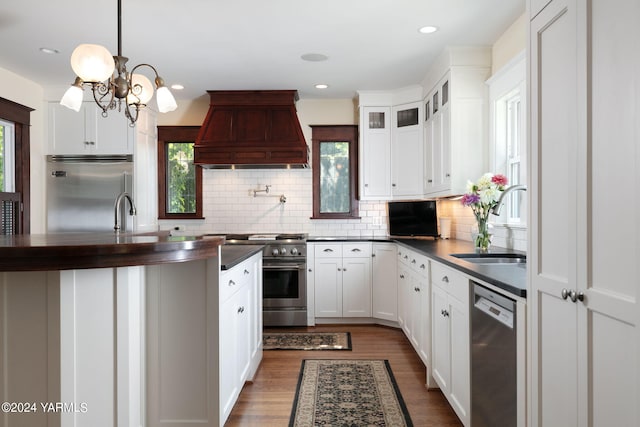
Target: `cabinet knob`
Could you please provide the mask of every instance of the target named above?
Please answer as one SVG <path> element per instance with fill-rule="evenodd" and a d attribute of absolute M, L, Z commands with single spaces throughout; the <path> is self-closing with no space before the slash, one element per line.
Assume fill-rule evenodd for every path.
<path fill-rule="evenodd" d="M 250 273 L 246 268 L 244 271 L 245 276 L 246 275 L 250 274 Z"/>
<path fill-rule="evenodd" d="M 571 290 L 569 294 L 569 297 L 573 303 L 577 302 L 578 300 L 582 302 L 583 300 L 584 302 L 584 296 L 583 292 L 576 292 L 575 290 Z"/>
<path fill-rule="evenodd" d="M 364 184 L 364 187 L 368 187 L 369 185 L 368 184 Z"/>
<path fill-rule="evenodd" d="M 441 309 L 441 315 L 442 313 L 443 317 L 447 317 L 449 316 L 449 312 L 448 311 L 443 309 L 442 311 Z"/>
<path fill-rule="evenodd" d="M 425 264 L 421 264 L 419 268 L 421 269 L 425 269 L 426 268 Z"/>
<path fill-rule="evenodd" d="M 441 281 L 445 283 L 449 283 L 449 280 L 448 275 L 447 277 L 446 275 L 442 277 Z"/>
<path fill-rule="evenodd" d="M 416 260 L 414 258 L 411 262 L 412 264 L 416 264 Z"/>
<path fill-rule="evenodd" d="M 237 309 L 237 313 L 240 314 L 244 312 L 245 311 L 245 307 L 243 306 L 242 306 Z"/>
<path fill-rule="evenodd" d="M 371 256 L 374 257 L 377 255 L 374 253 L 373 252 Z"/>
<path fill-rule="evenodd" d="M 341 268 L 337 268 L 337 271 L 342 271 Z"/>
<path fill-rule="evenodd" d="M 402 279 L 406 278 L 405 277 L 405 276 L 401 274 L 400 277 Z"/>
<path fill-rule="evenodd" d="M 447 178 L 451 176 L 450 172 L 449 174 L 448 172 L 446 175 Z"/>
<path fill-rule="evenodd" d="M 229 280 L 228 285 L 229 286 L 234 286 L 236 284 L 233 280 Z"/>
<path fill-rule="evenodd" d="M 396 187 L 396 184 L 394 183 L 393 182 L 392 187 Z"/>
<path fill-rule="evenodd" d="M 420 292 L 420 289 L 418 287 L 414 287 L 414 291 L 416 292 Z"/>
<path fill-rule="evenodd" d="M 565 300 L 569 297 L 570 291 L 568 289 L 564 288 L 561 291 L 561 296 L 563 300 Z"/>
<path fill-rule="evenodd" d="M 308 272 L 312 272 L 312 269 L 310 268 L 309 267 Z"/>
<path fill-rule="evenodd" d="M 431 183 L 433 183 L 433 181 L 434 180 L 430 179 L 426 182 Z"/>

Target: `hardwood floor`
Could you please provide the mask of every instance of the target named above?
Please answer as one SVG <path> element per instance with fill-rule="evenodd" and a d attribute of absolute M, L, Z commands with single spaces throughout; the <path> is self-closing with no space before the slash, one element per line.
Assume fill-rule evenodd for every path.
<path fill-rule="evenodd" d="M 427 390 L 425 386 L 426 371 L 423 364 L 400 329 L 369 325 L 321 325 L 311 328 L 286 328 L 282 331 L 351 331 L 353 351 L 264 351 L 263 361 L 252 383 L 246 383 L 225 426 L 288 426 L 291 410 L 302 359 L 388 359 L 394 375 L 415 426 L 458 426 L 462 425 L 444 397 L 439 390 Z M 275 331 L 279 329 L 272 328 L 268 331 Z"/>

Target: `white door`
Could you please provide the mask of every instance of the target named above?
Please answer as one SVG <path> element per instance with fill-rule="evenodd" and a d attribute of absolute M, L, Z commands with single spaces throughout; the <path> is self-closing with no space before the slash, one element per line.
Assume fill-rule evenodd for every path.
<path fill-rule="evenodd" d="M 390 123 L 391 107 L 363 107 L 361 122 L 362 142 L 361 146 L 362 166 L 362 197 L 377 200 L 390 198 L 391 194 L 391 128 Z"/>
<path fill-rule="evenodd" d="M 315 317 L 342 317 L 342 258 L 316 258 L 315 263 Z"/>
<path fill-rule="evenodd" d="M 437 286 L 432 285 L 431 289 L 432 301 L 432 370 L 432 375 L 444 394 L 448 393 L 450 385 L 451 353 L 450 355 L 450 325 L 448 311 L 448 296 L 446 292 Z"/>
<path fill-rule="evenodd" d="M 421 110 L 421 102 L 407 104 L 393 108 L 393 118 L 394 122 L 392 144 L 392 154 L 393 158 L 392 167 L 392 192 L 394 197 L 417 196 L 421 196 L 424 191 L 423 187 L 424 179 L 424 140 L 422 134 L 422 125 L 420 124 Z M 416 111 L 417 116 L 417 120 L 414 125 L 399 126 L 399 121 L 401 118 L 402 114 L 411 111 Z"/>
<path fill-rule="evenodd" d="M 342 295 L 342 317 L 371 317 L 371 258 L 343 258 Z"/>
<path fill-rule="evenodd" d="M 382 243 L 373 243 L 372 273 L 372 307 L 373 317 L 394 322 L 398 320 L 398 289 L 397 266 L 397 248 L 396 244 Z"/>

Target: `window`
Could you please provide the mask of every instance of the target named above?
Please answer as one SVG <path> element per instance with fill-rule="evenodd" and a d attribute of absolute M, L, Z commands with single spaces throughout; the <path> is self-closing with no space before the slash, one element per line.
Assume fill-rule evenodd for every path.
<path fill-rule="evenodd" d="M 313 219 L 325 219 L 358 218 L 358 204 L 356 198 L 357 178 L 357 126 L 353 125 L 312 125 L 313 155 L 312 165 L 313 175 Z"/>
<path fill-rule="evenodd" d="M 0 234 L 18 234 L 30 232 L 30 147 L 29 143 L 30 135 L 30 113 L 33 109 L 2 98 L 0 98 Z"/>
<path fill-rule="evenodd" d="M 158 126 L 158 179 L 159 219 L 202 219 L 202 168 L 194 164 L 194 143 L 200 128 L 199 126 Z"/>
<path fill-rule="evenodd" d="M 507 176 L 510 185 L 526 184 L 526 106 L 525 66 L 524 53 L 501 70 L 489 81 L 490 89 L 492 147 L 493 155 L 493 170 L 497 173 L 501 173 Z M 511 193 L 506 200 L 506 204 L 500 222 L 512 224 L 526 224 L 526 193 L 519 191 Z"/>
<path fill-rule="evenodd" d="M 13 192 L 15 188 L 15 175 L 14 171 L 15 163 L 15 125 L 11 122 L 5 121 L 0 119 L 0 192 Z"/>

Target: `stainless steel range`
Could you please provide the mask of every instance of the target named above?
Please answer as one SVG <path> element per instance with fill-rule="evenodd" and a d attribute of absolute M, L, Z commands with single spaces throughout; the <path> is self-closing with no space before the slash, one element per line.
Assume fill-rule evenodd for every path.
<path fill-rule="evenodd" d="M 265 245 L 263 252 L 263 326 L 306 326 L 307 322 L 306 250 L 306 234 L 230 234 L 226 236 L 226 244 L 261 244 Z"/>

